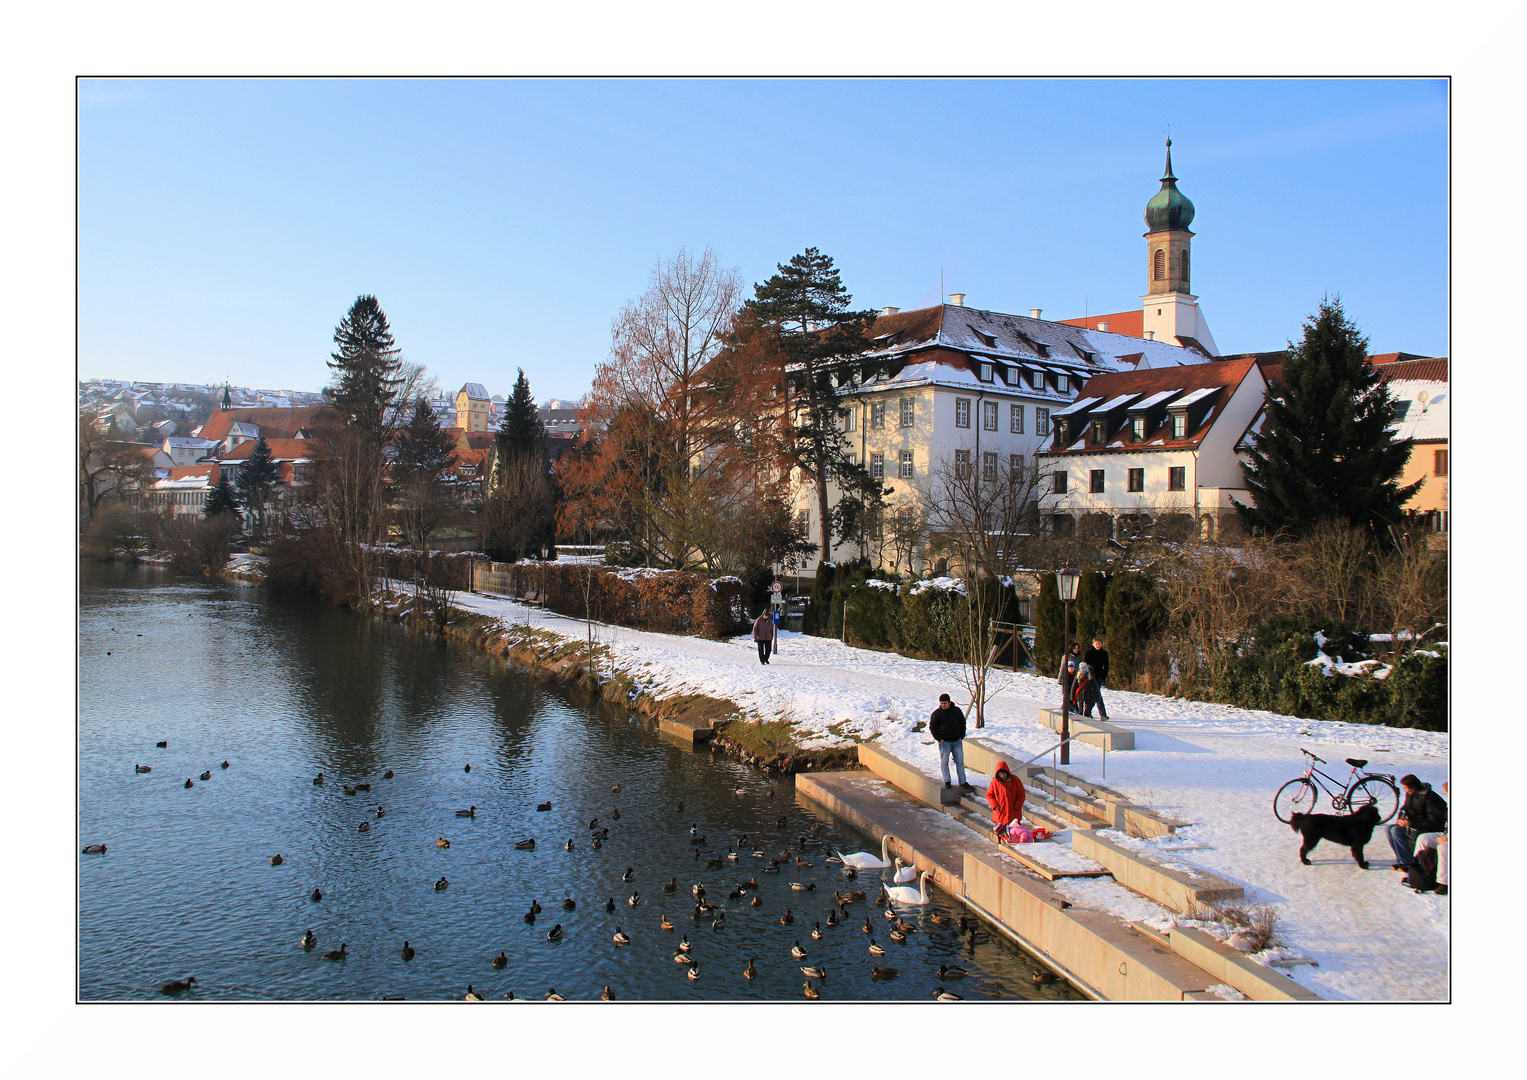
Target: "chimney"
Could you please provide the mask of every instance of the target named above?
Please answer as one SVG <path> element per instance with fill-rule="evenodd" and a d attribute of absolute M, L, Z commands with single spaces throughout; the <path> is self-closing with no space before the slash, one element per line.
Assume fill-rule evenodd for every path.
<path fill-rule="evenodd" d="M 884 306 L 881 313 L 884 316 L 890 316 L 899 313 L 900 307 Z"/>
<path fill-rule="evenodd" d="M 949 298 L 952 302 L 954 306 L 964 306 L 964 303 L 966 294 L 961 292 L 949 294 Z"/>
<path fill-rule="evenodd" d="M 1038 308 L 1030 309 L 1030 317 L 1037 320 L 1041 318 L 1042 309 Z"/>
<path fill-rule="evenodd" d="M 1147 329 L 1144 332 L 1145 339 L 1149 341 L 1154 341 L 1154 330 Z"/>
<path fill-rule="evenodd" d="M 1107 332 L 1110 325 L 1108 321 L 1100 321 L 1097 325 L 1097 329 L 1100 331 Z"/>

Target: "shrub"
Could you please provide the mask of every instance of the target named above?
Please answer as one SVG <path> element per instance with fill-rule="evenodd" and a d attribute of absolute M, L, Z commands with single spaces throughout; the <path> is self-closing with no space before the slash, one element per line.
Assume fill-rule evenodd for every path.
<path fill-rule="evenodd" d="M 1079 585 L 1074 610 L 1074 626 L 1075 640 L 1084 642 L 1084 650 L 1094 637 L 1103 637 L 1105 632 L 1105 605 L 1109 582 L 1108 576 L 1099 571 L 1090 569 L 1083 571 Z"/>
<path fill-rule="evenodd" d="M 833 563 L 823 561 L 818 564 L 808 605 L 803 617 L 802 628 L 804 633 L 819 636 L 826 635 L 831 603 L 831 597 L 837 569 Z"/>
<path fill-rule="evenodd" d="M 1035 635 L 1034 650 L 1037 667 L 1041 673 L 1059 671 L 1061 655 L 1063 649 L 1064 619 L 1063 605 L 1059 597 L 1057 582 L 1054 573 L 1041 573 L 1040 578 L 1040 590 L 1035 606 Z"/>
<path fill-rule="evenodd" d="M 1164 623 L 1166 613 L 1151 579 L 1143 573 L 1125 572 L 1114 576 L 1108 588 L 1104 608 L 1103 626 L 1112 670 L 1117 672 L 1117 685 L 1126 686 L 1143 666 L 1144 658 L 1142 651 L 1144 644 Z"/>

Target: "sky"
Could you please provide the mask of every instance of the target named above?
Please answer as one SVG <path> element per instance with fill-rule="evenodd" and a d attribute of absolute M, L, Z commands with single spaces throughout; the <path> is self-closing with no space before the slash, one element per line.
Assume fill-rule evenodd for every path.
<path fill-rule="evenodd" d="M 1449 89 L 1441 79 L 1133 80 L 90 80 L 78 90 L 78 376 L 208 382 L 311 391 L 324 386 L 334 327 L 359 293 L 377 295 L 407 360 L 423 363 L 448 393 L 471 380 L 505 396 L 522 366 L 538 399 L 581 397 L 609 347 L 611 319 L 642 292 L 656 260 L 709 247 L 751 287 L 808 246 L 832 256 L 858 307 L 921 307 L 957 290 L 975 307 L 1062 319 L 1137 308 L 1146 285 L 1143 206 L 1158 189 L 1169 127 L 1180 190 L 1194 202 L 1193 287 L 1222 353 L 1282 348 L 1326 294 L 1338 294 L 1376 352 L 1448 353 Z"/>

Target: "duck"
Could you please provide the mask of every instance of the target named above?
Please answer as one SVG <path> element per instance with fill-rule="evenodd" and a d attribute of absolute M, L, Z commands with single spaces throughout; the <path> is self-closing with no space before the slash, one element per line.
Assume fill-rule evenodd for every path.
<path fill-rule="evenodd" d="M 900 974 L 899 969 L 892 967 L 872 967 L 872 971 L 871 976 L 873 981 L 879 981 L 893 979 Z"/>
<path fill-rule="evenodd" d="M 830 909 L 826 924 L 830 927 L 835 927 L 840 924 L 841 920 L 837 908 Z"/>
<path fill-rule="evenodd" d="M 562 1002 L 567 1000 L 564 996 L 560 994 L 553 988 L 549 988 L 544 999 L 550 1001 Z"/>
<path fill-rule="evenodd" d="M 691 894 L 694 898 L 703 900 L 706 892 L 703 883 L 698 882 L 691 887 Z"/>
<path fill-rule="evenodd" d="M 750 980 L 755 979 L 758 973 L 755 962 L 755 958 L 750 957 L 747 967 L 743 970 L 743 976 Z"/>
<path fill-rule="evenodd" d="M 629 906 L 633 907 L 638 906 L 640 901 L 639 896 L 639 891 L 633 891 L 627 902 Z"/>
<path fill-rule="evenodd" d="M 597 817 L 588 822 L 588 829 L 592 831 L 598 828 L 599 819 Z"/>
<path fill-rule="evenodd" d="M 815 940 L 821 940 L 824 935 L 819 922 L 814 922 L 810 935 Z"/>
<path fill-rule="evenodd" d="M 762 902 L 760 896 L 754 895 L 750 901 L 750 906 L 755 907 L 761 906 Z"/>
<path fill-rule="evenodd" d="M 739 798 L 745 796 L 746 792 L 747 791 L 743 788 L 740 787 L 734 790 L 734 795 Z"/>
<path fill-rule="evenodd" d="M 684 802 L 681 801 L 677 803 L 676 812 L 683 813 L 685 806 Z"/>
<path fill-rule="evenodd" d="M 771 788 L 767 789 L 765 797 L 771 799 L 775 797 L 775 791 Z"/>
<path fill-rule="evenodd" d="M 455 816 L 465 818 L 475 818 L 475 805 L 471 805 L 468 809 L 455 811 Z"/>
<path fill-rule="evenodd" d="M 622 946 L 630 943 L 631 939 L 629 935 L 624 932 L 619 924 L 615 933 L 612 939 L 616 945 Z"/>
<path fill-rule="evenodd" d="M 972 945 L 984 943 L 990 941 L 990 932 L 973 927 L 967 934 L 967 940 L 968 944 Z"/>
<path fill-rule="evenodd" d="M 463 998 L 464 1001 L 479 1002 L 485 1000 L 480 993 L 476 992 L 472 984 L 469 984 L 466 992 Z"/>
<path fill-rule="evenodd" d="M 621 820 L 621 813 L 619 808 L 615 808 L 612 812 L 611 816 L 613 820 Z"/>
<path fill-rule="evenodd" d="M 678 946 L 678 950 L 682 952 L 688 952 L 691 946 L 686 933 L 682 933 Z"/>
<path fill-rule="evenodd" d="M 755 877 L 738 883 L 738 888 L 744 890 L 757 890 L 759 886 L 757 879 Z"/>
<path fill-rule="evenodd" d="M 739 900 L 744 898 L 745 892 L 741 888 L 733 890 L 726 895 L 729 900 Z"/>
<path fill-rule="evenodd" d="M 959 1001 L 964 1000 L 961 996 L 945 989 L 939 986 L 935 991 L 934 1000 L 939 1001 Z"/>
<path fill-rule="evenodd" d="M 564 846 L 567 852 L 573 852 L 575 849 L 574 842 L 570 837 L 566 842 Z"/>
<path fill-rule="evenodd" d="M 866 914 L 864 922 L 861 928 L 862 931 L 867 934 L 873 934 L 873 927 L 869 916 Z"/>
<path fill-rule="evenodd" d="M 725 863 L 725 859 L 721 857 L 715 857 L 706 860 L 705 864 L 708 869 L 720 869 Z"/>
<path fill-rule="evenodd" d="M 103 843 L 99 844 L 91 844 L 82 849 L 82 853 L 93 854 L 104 854 L 107 850 L 107 845 Z"/>
<path fill-rule="evenodd" d="M 780 917 L 780 925 L 791 925 L 795 921 L 791 908 L 787 907 L 786 912 Z"/>
<path fill-rule="evenodd" d="M 576 901 L 572 898 L 569 893 L 562 902 L 563 910 L 572 911 L 576 909 Z"/>
<path fill-rule="evenodd" d="M 388 769 L 383 775 L 383 779 L 390 779 L 394 778 L 395 773 L 392 769 Z"/>
<path fill-rule="evenodd" d="M 552 810 L 552 803 L 548 801 L 546 802 L 537 804 L 536 809 L 539 812 L 547 812 Z"/>
<path fill-rule="evenodd" d="M 370 821 L 362 821 L 358 827 L 358 831 L 363 832 L 369 832 L 371 828 Z"/>
<path fill-rule="evenodd" d="M 889 859 L 889 845 L 893 837 L 887 833 L 882 840 L 882 850 L 879 859 L 872 852 L 858 852 L 846 855 L 838 851 L 834 852 L 835 856 L 846 866 L 863 869 L 885 869 L 892 865 Z"/>
<path fill-rule="evenodd" d="M 370 783 L 356 783 L 354 786 L 357 792 L 370 792 Z"/>
<path fill-rule="evenodd" d="M 791 951 L 791 955 L 797 959 L 802 959 L 806 958 L 807 954 L 806 950 L 801 946 L 798 940 L 794 942 Z"/>
<path fill-rule="evenodd" d="M 319 888 L 315 888 L 311 893 L 309 898 L 311 902 L 319 902 L 324 898 Z"/>
<path fill-rule="evenodd" d="M 935 912 L 930 912 L 928 915 L 929 920 L 936 925 L 940 925 L 948 921 L 948 916 Z"/>
<path fill-rule="evenodd" d="M 1036 986 L 1059 982 L 1059 976 L 1052 972 L 1037 970 L 1031 975 L 1031 980 Z"/>
<path fill-rule="evenodd" d="M 621 881 L 624 883 L 628 883 L 632 881 L 634 876 L 634 868 L 628 867 L 621 877 Z"/>
<path fill-rule="evenodd" d="M 738 860 L 739 854 L 731 848 L 729 847 L 727 852 L 726 859 L 734 862 Z"/>
<path fill-rule="evenodd" d="M 875 941 L 872 937 L 868 949 L 870 955 L 879 956 L 883 956 L 886 950 Z"/>
<path fill-rule="evenodd" d="M 672 877 L 669 883 L 662 886 L 662 891 L 669 893 L 675 892 L 677 888 L 677 881 L 676 877 Z"/>
<path fill-rule="evenodd" d="M 699 837 L 697 822 L 693 822 L 689 831 L 691 838 Z"/>
<path fill-rule="evenodd" d="M 886 905 L 883 915 L 886 920 L 895 922 L 897 918 L 895 911 L 890 907 Z"/>
<path fill-rule="evenodd" d="M 858 872 L 854 867 L 846 867 L 844 873 L 848 879 L 853 880 L 857 878 Z"/>
<path fill-rule="evenodd" d="M 279 853 L 270 857 L 270 866 L 279 866 L 283 864 L 284 860 L 283 856 Z"/>
<path fill-rule="evenodd" d="M 660 923 L 660 928 L 663 930 L 670 931 L 674 929 L 674 925 L 665 913 L 661 918 Z"/>
<path fill-rule="evenodd" d="M 816 1000 L 820 998 L 820 992 L 808 981 L 803 984 L 803 996 L 809 1000 Z"/>
<path fill-rule="evenodd" d="M 533 914 L 539 915 L 543 910 L 541 904 L 540 906 L 537 900 L 533 898 L 530 910 Z"/>
<path fill-rule="evenodd" d="M 464 765 L 464 773 L 470 773 L 471 769 L 471 765 L 469 763 Z"/>
<path fill-rule="evenodd" d="M 302 949 L 309 951 L 316 947 L 317 939 L 313 931 L 309 929 L 300 940 L 299 944 Z"/>
<path fill-rule="evenodd" d="M 607 913 L 613 913 L 615 910 L 615 902 L 613 897 L 609 897 L 604 906 Z"/>
<path fill-rule="evenodd" d="M 529 910 L 523 917 L 523 921 L 527 924 L 534 924 L 536 917 L 536 912 L 533 910 Z"/>
<path fill-rule="evenodd" d="M 600 850 L 602 847 L 602 841 L 597 837 L 592 840 L 591 846 L 593 850 Z"/>
<path fill-rule="evenodd" d="M 212 774 L 210 769 L 205 771 L 200 775 L 199 779 L 204 782 L 210 780 L 212 775 Z"/>
<path fill-rule="evenodd" d="M 766 853 L 760 849 L 755 848 L 749 853 L 752 857 L 761 859 L 766 857 Z"/>
<path fill-rule="evenodd" d="M 501 970 L 507 967 L 508 959 L 505 952 L 501 950 L 500 954 L 492 959 L 491 964 L 493 968 Z"/>
<path fill-rule="evenodd" d="M 692 963 L 687 973 L 687 978 L 692 981 L 698 980 L 700 977 L 700 971 L 698 963 Z"/>
<path fill-rule="evenodd" d="M 609 831 L 608 826 L 591 835 L 594 841 L 602 841 L 609 838 Z"/>
<path fill-rule="evenodd" d="M 447 839 L 443 837 L 439 837 L 437 840 L 437 847 L 444 849 L 449 849 L 452 843 Z"/>
<path fill-rule="evenodd" d="M 906 905 L 927 905 L 932 901 L 927 889 L 927 882 L 932 873 L 924 870 L 919 879 L 919 888 L 915 890 L 909 886 L 883 886 L 890 901 Z"/>
<path fill-rule="evenodd" d="M 685 965 L 694 963 L 693 958 L 684 950 L 682 949 L 674 954 L 673 959 L 675 963 Z"/>
<path fill-rule="evenodd" d="M 815 978 L 824 982 L 827 974 L 825 965 L 817 966 L 804 966 L 800 968 L 801 972 L 809 978 Z"/>
<path fill-rule="evenodd" d="M 814 864 L 809 861 L 799 857 L 794 860 L 796 866 L 804 868 L 813 868 Z"/>
<path fill-rule="evenodd" d="M 412 960 L 416 954 L 416 951 L 406 939 L 400 952 L 402 960 L 406 962 Z"/>
<path fill-rule="evenodd" d="M 621 793 L 623 786 L 620 782 L 612 786 L 612 792 L 617 794 Z"/>
<path fill-rule="evenodd" d="M 163 741 L 159 741 L 155 744 L 157 748 L 167 748 L 167 740 Z"/>
<path fill-rule="evenodd" d="M 903 919 L 896 921 L 895 928 L 905 934 L 915 933 L 917 929 L 916 924 L 907 921 Z"/>
<path fill-rule="evenodd" d="M 559 922 L 547 933 L 546 938 L 549 941 L 559 941 L 563 936 L 563 930 Z"/>
<path fill-rule="evenodd" d="M 893 941 L 902 942 L 906 940 L 906 933 L 893 927 L 889 935 Z"/>
<path fill-rule="evenodd" d="M 325 784 L 324 775 L 321 771 L 318 775 L 313 778 L 312 783 L 315 785 L 321 785 Z"/>
<path fill-rule="evenodd" d="M 609 985 L 607 984 L 602 987 L 600 998 L 601 1001 L 612 1001 L 616 1000 L 615 994 Z"/>
<path fill-rule="evenodd" d="M 140 774 L 144 773 L 148 773 L 152 771 L 152 767 L 138 764 L 135 764 L 135 772 Z"/>
<path fill-rule="evenodd" d="M 771 859 L 771 861 L 763 868 L 763 872 L 768 873 L 780 873 L 780 868 L 777 862 Z"/>
<path fill-rule="evenodd" d="M 788 820 L 786 816 L 781 816 L 776 823 L 777 828 L 783 830 L 788 825 Z"/>
<path fill-rule="evenodd" d="M 176 995 L 186 992 L 194 986 L 200 986 L 195 976 L 189 976 L 185 979 L 167 982 L 160 987 L 160 993 L 166 995 Z"/>
<path fill-rule="evenodd" d="M 343 943 L 338 950 L 332 950 L 323 954 L 323 959 L 329 961 L 339 961 L 347 959 L 347 944 Z"/>
<path fill-rule="evenodd" d="M 376 811 L 376 817 L 379 819 L 385 816 L 385 808 L 379 804 Z"/>
<path fill-rule="evenodd" d="M 442 877 L 434 883 L 434 889 L 437 891 L 443 891 L 450 885 L 446 877 L 443 874 Z"/>
<path fill-rule="evenodd" d="M 193 782 L 190 778 L 187 778 L 183 785 L 185 789 L 190 789 L 195 786 Z"/>
<path fill-rule="evenodd" d="M 816 887 L 815 882 L 805 883 L 791 882 L 791 888 L 795 891 L 815 891 Z"/>
<path fill-rule="evenodd" d="M 346 784 L 342 786 L 343 794 L 347 796 L 353 796 L 357 794 L 357 790 L 353 785 Z"/>
<path fill-rule="evenodd" d="M 713 931 L 719 931 L 724 928 L 725 922 L 725 911 L 720 912 L 712 923 L 712 927 Z"/>
<path fill-rule="evenodd" d="M 965 978 L 968 973 L 965 969 L 957 966 L 949 966 L 941 965 L 938 970 L 938 976 L 941 981 L 951 981 Z"/>
<path fill-rule="evenodd" d="M 535 840 L 531 838 L 524 841 L 518 842 L 514 845 L 515 849 L 520 850 L 535 850 Z"/>

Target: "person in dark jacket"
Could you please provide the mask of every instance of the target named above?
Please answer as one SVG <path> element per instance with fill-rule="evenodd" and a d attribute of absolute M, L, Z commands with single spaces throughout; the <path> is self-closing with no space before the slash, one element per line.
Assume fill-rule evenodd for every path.
<path fill-rule="evenodd" d="M 1061 688 L 1063 701 L 1070 702 L 1073 691 L 1073 683 L 1082 660 L 1080 642 L 1072 643 L 1070 652 L 1063 657 L 1061 668 L 1057 678 Z"/>
<path fill-rule="evenodd" d="M 1395 870 L 1410 870 L 1414 858 L 1414 847 L 1417 837 L 1424 833 L 1445 831 L 1447 823 L 1447 804 L 1429 785 L 1422 782 L 1413 774 L 1408 774 L 1400 780 L 1406 797 L 1395 823 L 1388 827 L 1388 839 L 1396 858 Z"/>
<path fill-rule="evenodd" d="M 1083 654 L 1083 661 L 1089 666 L 1092 678 L 1084 705 L 1083 715 L 1090 718 L 1095 705 L 1101 719 L 1105 721 L 1109 718 L 1102 697 L 1101 690 L 1108 676 L 1109 656 L 1100 637 L 1094 637 L 1090 648 Z"/>
<path fill-rule="evenodd" d="M 976 788 L 967 782 L 963 759 L 963 742 L 966 732 L 966 719 L 962 710 L 953 704 L 948 694 L 940 694 L 938 707 L 931 713 L 928 730 L 937 742 L 943 779 L 946 787 L 952 786 L 949 768 L 949 760 L 951 756 L 955 759 L 960 787 L 966 791 L 973 792 Z"/>
<path fill-rule="evenodd" d="M 757 646 L 761 664 L 767 665 L 775 642 L 777 633 L 770 611 L 766 607 L 753 625 L 753 638 Z"/>

